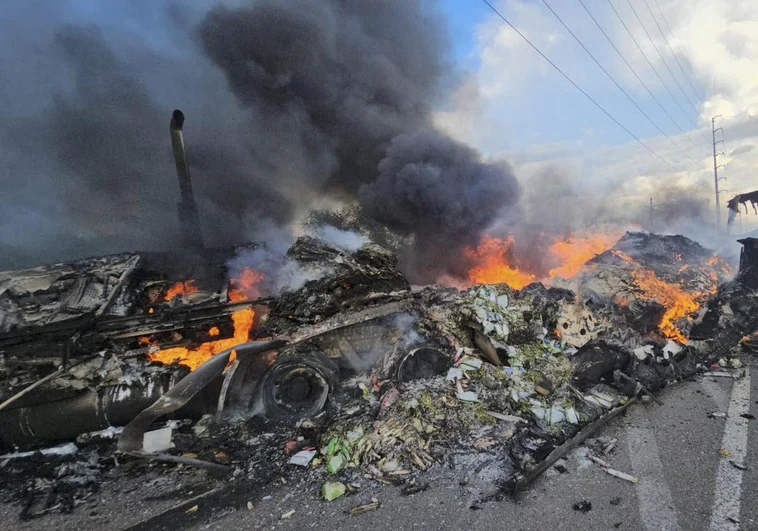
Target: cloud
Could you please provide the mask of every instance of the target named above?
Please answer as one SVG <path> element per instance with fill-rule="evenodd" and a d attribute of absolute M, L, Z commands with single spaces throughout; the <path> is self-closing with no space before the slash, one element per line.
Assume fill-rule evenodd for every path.
<path fill-rule="evenodd" d="M 651 126 L 597 67 L 540 2 L 511 0 L 498 2 L 497 7 L 552 60 L 659 155 L 677 168 L 670 168 L 628 136 L 581 95 L 494 14 L 488 14 L 477 33 L 476 52 L 480 60 L 435 120 L 451 134 L 476 146 L 494 159 L 509 159 L 529 198 L 533 187 L 554 185 L 555 190 L 563 190 L 568 179 L 573 197 L 582 197 L 581 205 L 596 204 L 598 210 L 622 219 L 643 219 L 649 200 L 668 205 L 679 201 L 694 219 L 713 223 L 714 201 L 710 116 L 724 114 L 716 123 L 724 129 L 726 158 L 718 159 L 728 167 L 721 169 L 722 207 L 730 195 L 758 188 L 755 173 L 758 163 L 758 30 L 758 2 L 731 0 L 721 2 L 658 0 L 672 31 L 670 35 L 654 1 L 649 2 L 674 51 L 698 93 L 705 96 L 701 104 L 685 79 L 644 4 L 634 5 L 640 18 L 680 84 L 698 108 L 693 109 L 673 81 L 650 41 L 625 2 L 613 2 L 646 54 L 686 111 L 686 115 L 676 106 L 610 8 L 603 3 L 588 3 L 589 8 L 654 94 L 685 130 L 684 135 L 663 115 L 581 7 L 552 2 L 553 7 L 605 67 L 694 162 Z M 566 215 L 564 206 L 562 216 L 577 225 L 591 224 L 592 215 Z M 744 219 L 746 226 L 758 226 L 758 218 Z M 677 209 L 667 206 L 665 210 L 671 215 Z"/>
<path fill-rule="evenodd" d="M 704 120 L 709 121 L 711 116 L 719 114 L 729 117 L 744 115 L 752 116 L 758 114 L 758 27 L 758 4 L 750 0 L 727 0 L 719 2 L 700 0 L 683 3 L 671 0 L 662 0 L 660 4 L 672 30 L 670 44 L 676 49 L 680 49 L 691 66 L 697 80 L 705 89 L 707 96 L 702 114 Z M 665 46 L 661 39 L 660 45 Z"/>

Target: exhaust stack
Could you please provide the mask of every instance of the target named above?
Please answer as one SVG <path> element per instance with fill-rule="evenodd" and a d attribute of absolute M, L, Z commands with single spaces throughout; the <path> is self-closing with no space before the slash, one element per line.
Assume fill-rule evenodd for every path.
<path fill-rule="evenodd" d="M 188 248 L 204 248 L 198 211 L 194 197 L 184 143 L 182 129 L 185 118 L 181 110 L 175 109 L 170 122 L 170 130 L 173 150 L 180 190 L 181 200 L 177 205 L 179 218 L 181 223 L 184 245 Z"/>

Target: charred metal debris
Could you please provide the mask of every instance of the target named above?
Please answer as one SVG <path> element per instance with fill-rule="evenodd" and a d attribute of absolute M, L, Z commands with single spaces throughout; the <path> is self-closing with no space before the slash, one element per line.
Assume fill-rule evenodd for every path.
<path fill-rule="evenodd" d="M 739 367 L 738 353 L 757 349 L 752 333 L 758 328 L 758 246 L 746 239 L 739 273 L 730 281 L 728 267 L 712 253 L 684 237 L 628 232 L 614 247 L 590 260 L 578 276 L 549 288 L 536 282 L 517 292 L 504 285 L 476 285 L 464 291 L 436 286 L 412 289 L 391 252 L 371 244 L 350 252 L 314 238 L 300 237 L 287 254 L 308 279 L 297 288 L 267 295 L 260 276 L 245 271 L 232 274 L 225 264 L 252 248 L 198 251 L 192 255 L 124 254 L 0 274 L 0 461 L 3 500 L 18 503 L 22 519 L 71 509 L 96 495 L 99 485 L 149 473 L 156 465 L 213 490 L 221 485 L 263 485 L 284 475 L 308 475 L 327 499 L 348 494 L 367 481 L 403 486 L 410 493 L 423 490 L 423 473 L 438 466 L 467 469 L 466 484 L 475 503 L 520 489 L 641 396 L 652 396 L 670 381 L 686 378 L 715 362 Z"/>

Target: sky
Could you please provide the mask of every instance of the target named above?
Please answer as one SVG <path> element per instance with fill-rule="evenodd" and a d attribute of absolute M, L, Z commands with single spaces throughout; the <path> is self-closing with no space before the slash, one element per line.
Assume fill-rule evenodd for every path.
<path fill-rule="evenodd" d="M 667 162 L 648 151 L 586 98 L 519 37 L 483 1 L 441 1 L 448 22 L 457 66 L 465 72 L 459 75 L 459 85 L 437 114 L 437 122 L 454 136 L 479 148 L 486 156 L 507 158 L 514 165 L 521 180 L 549 164 L 564 168 L 576 175 L 576 187 L 599 196 L 610 192 L 628 196 L 630 208 L 647 202 L 648 197 L 664 196 L 672 183 L 713 194 L 713 169 L 711 139 L 711 117 L 722 114 L 716 125 L 724 128 L 725 145 L 718 148 L 725 153 L 722 188 L 728 188 L 722 203 L 732 194 L 757 189 L 758 99 L 758 3 L 748 0 L 709 1 L 705 0 L 582 0 L 587 11 L 579 0 L 499 0 L 491 3 L 561 69 L 621 123 Z M 672 140 L 667 139 L 601 69 L 550 10 L 548 5 L 655 124 Z M 632 68 L 627 66 L 586 11 L 590 12 Z M 757 225 L 755 216 L 743 216 L 747 225 Z M 642 53 L 621 22 L 625 23 L 641 49 Z M 660 104 L 651 97 L 636 73 Z"/>

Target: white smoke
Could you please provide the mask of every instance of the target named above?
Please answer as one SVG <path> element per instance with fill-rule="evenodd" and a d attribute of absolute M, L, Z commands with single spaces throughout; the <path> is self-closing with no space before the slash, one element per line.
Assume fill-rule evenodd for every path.
<path fill-rule="evenodd" d="M 315 236 L 338 248 L 351 252 L 358 249 L 369 242 L 367 238 L 355 232 L 351 231 L 342 230 L 332 226 L 318 226 L 310 231 Z"/>
<path fill-rule="evenodd" d="M 275 296 L 285 291 L 294 291 L 303 286 L 306 282 L 318 279 L 331 272 L 329 268 L 322 267 L 318 268 L 304 268 L 296 261 L 289 258 L 282 252 L 265 247 L 260 247 L 242 252 L 230 260 L 227 264 L 230 278 L 236 278 L 246 267 L 264 275 L 259 287 L 262 296 Z"/>

